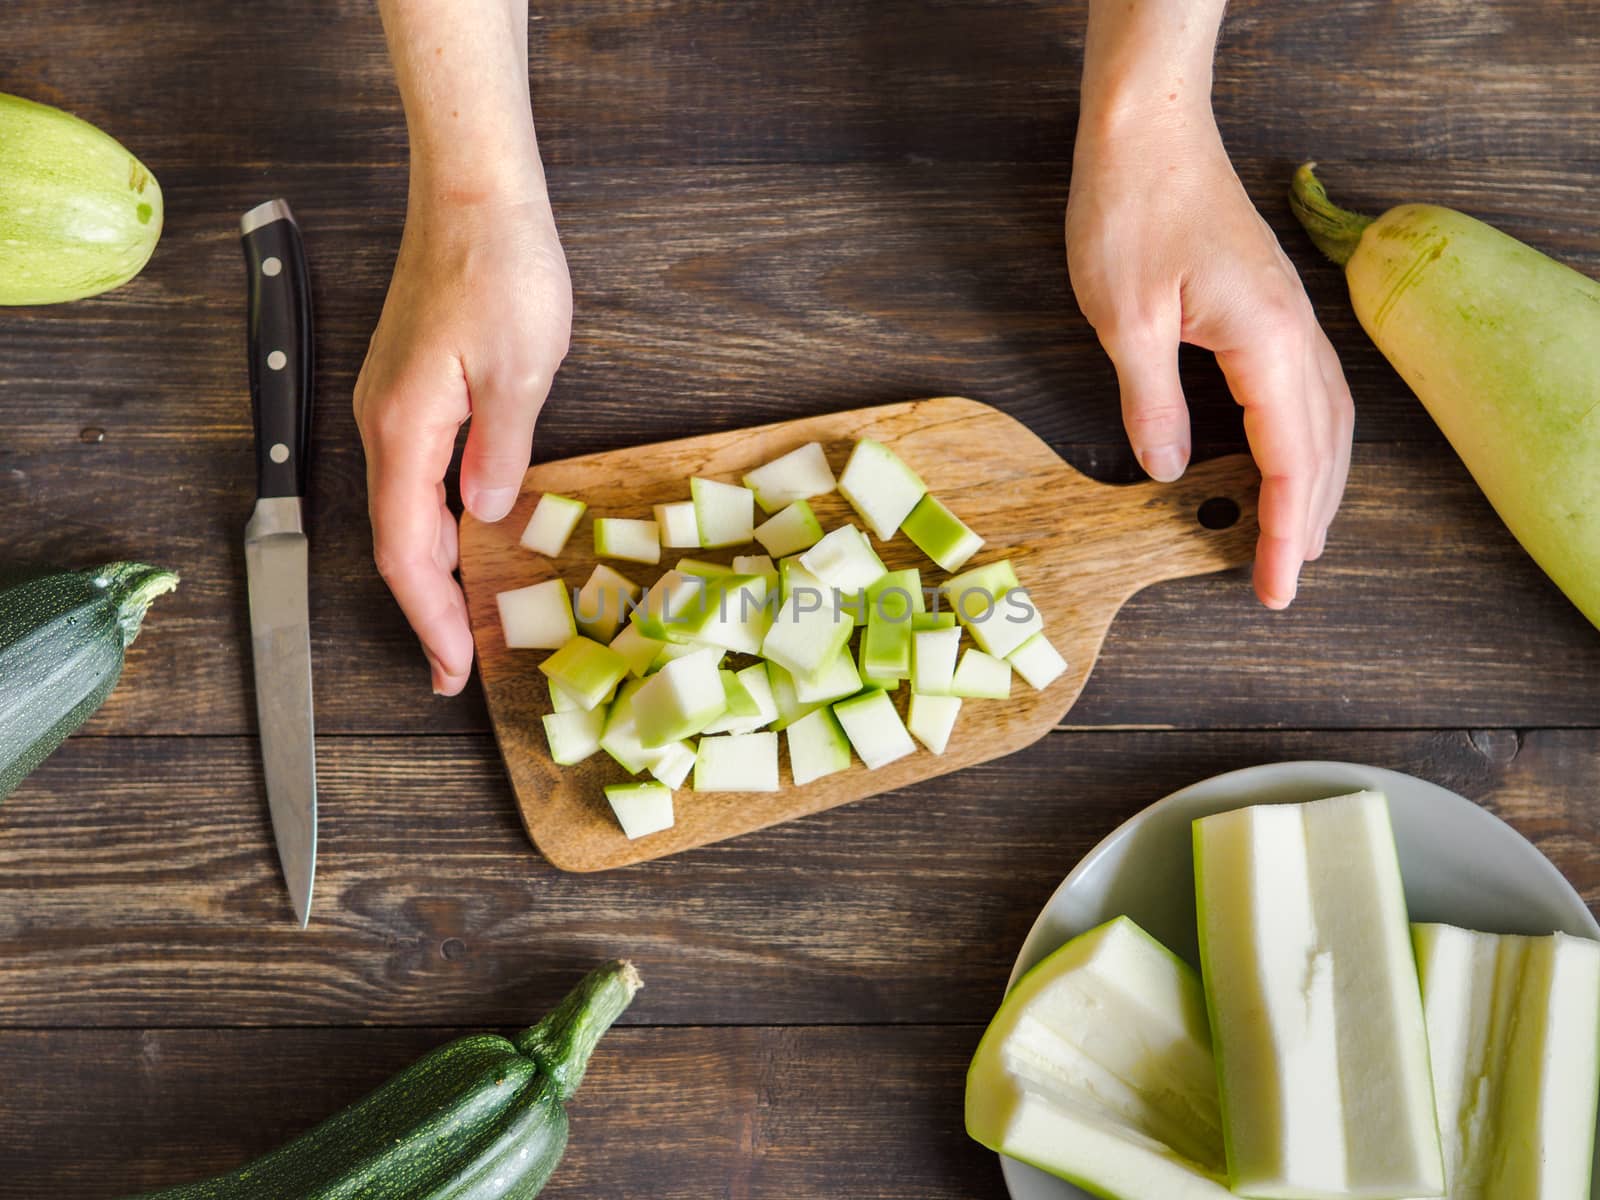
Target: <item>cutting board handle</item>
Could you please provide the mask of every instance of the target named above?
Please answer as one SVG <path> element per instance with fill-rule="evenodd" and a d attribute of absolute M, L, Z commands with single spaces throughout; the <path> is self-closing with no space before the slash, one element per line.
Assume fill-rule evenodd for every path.
<path fill-rule="evenodd" d="M 1231 455 L 1195 464 L 1175 483 L 1142 482 L 1130 485 L 1096 485 L 1097 498 L 1104 501 L 1104 512 L 1087 514 L 1078 528 L 1105 543 L 1107 553 L 1094 573 L 1107 575 L 1107 590 L 1125 599 L 1150 584 L 1246 566 L 1253 560 L 1258 534 L 1256 519 L 1260 476 L 1249 455 Z"/>

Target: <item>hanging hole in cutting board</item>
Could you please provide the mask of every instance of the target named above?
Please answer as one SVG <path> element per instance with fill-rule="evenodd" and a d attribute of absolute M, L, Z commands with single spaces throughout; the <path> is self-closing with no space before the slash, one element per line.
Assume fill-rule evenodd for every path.
<path fill-rule="evenodd" d="M 1234 500 L 1227 497 L 1214 497 L 1205 501 L 1199 506 L 1196 516 L 1199 523 L 1208 530 L 1218 531 L 1230 528 L 1238 522 L 1241 516 L 1240 505 Z"/>

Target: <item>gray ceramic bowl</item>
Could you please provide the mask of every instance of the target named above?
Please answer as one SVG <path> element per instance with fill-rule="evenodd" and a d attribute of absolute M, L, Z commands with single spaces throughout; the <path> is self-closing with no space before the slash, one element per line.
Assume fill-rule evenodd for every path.
<path fill-rule="evenodd" d="M 1346 763 L 1309 761 L 1264 765 L 1220 775 L 1185 788 L 1142 811 L 1103 840 L 1075 868 L 1048 902 L 1020 950 L 1008 987 L 1030 967 L 1071 938 L 1118 915 L 1127 915 L 1192 964 L 1198 964 L 1190 827 L 1197 817 L 1255 804 L 1305 801 L 1365 789 L 1382 790 L 1389 798 L 1411 920 L 1445 923 L 1494 932 L 1540 935 L 1557 931 L 1600 940 L 1600 928 L 1577 892 L 1537 849 L 1508 825 L 1464 797 L 1398 772 Z M 1002 1158 L 1004 1177 L 1012 1200 L 1093 1200 L 1086 1192 L 1024 1164 Z M 1600 1200 L 1600 1156 L 1598 1152 L 1592 1199 Z"/>

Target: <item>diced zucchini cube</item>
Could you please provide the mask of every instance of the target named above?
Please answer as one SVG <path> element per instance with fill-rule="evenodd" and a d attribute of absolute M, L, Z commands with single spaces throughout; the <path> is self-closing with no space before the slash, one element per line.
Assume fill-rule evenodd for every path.
<path fill-rule="evenodd" d="M 1035 690 L 1042 690 L 1066 671 L 1067 663 L 1054 646 L 1042 632 L 1029 638 L 1007 656 L 1007 661 Z"/>
<path fill-rule="evenodd" d="M 716 646 L 737 653 L 757 655 L 773 622 L 778 603 L 776 596 L 769 596 L 769 586 L 766 577 L 730 575 L 709 581 L 702 609 L 695 619 L 685 623 L 682 633 L 695 642 Z"/>
<path fill-rule="evenodd" d="M 925 608 L 919 570 L 908 569 L 887 573 L 866 590 L 867 622 L 861 648 L 862 668 L 875 679 L 900 679 L 909 676 L 911 668 L 912 617 Z"/>
<path fill-rule="evenodd" d="M 505 643 L 508 648 L 558 649 L 576 634 L 570 595 L 564 581 L 556 578 L 522 588 L 499 593 L 496 597 Z"/>
<path fill-rule="evenodd" d="M 661 650 L 652 666 L 652 671 L 657 671 L 670 662 L 688 655 L 704 651 L 708 648 L 697 643 L 687 642 L 683 643 L 667 642 L 662 645 Z M 719 669 L 725 655 L 719 655 L 718 660 Z"/>
<path fill-rule="evenodd" d="M 958 624 L 955 613 L 946 609 L 936 612 L 929 612 L 913 613 L 911 623 L 914 632 L 938 629 L 955 628 Z"/>
<path fill-rule="evenodd" d="M 808 714 L 822 707 L 822 703 L 803 704 L 797 698 L 795 680 L 791 673 L 776 663 L 770 661 L 764 664 L 768 674 L 777 714 L 771 725 L 775 731 L 784 730 Z"/>
<path fill-rule="evenodd" d="M 875 672 L 867 661 L 867 638 L 864 633 L 857 651 L 857 661 L 860 677 L 865 688 L 882 690 L 888 692 L 893 692 L 899 689 L 903 677 L 898 674 L 882 674 Z"/>
<path fill-rule="evenodd" d="M 599 743 L 601 748 L 628 773 L 635 775 L 657 764 L 668 751 L 668 747 L 645 748 L 640 740 L 632 702 L 643 683 L 639 680 L 630 680 L 623 685 L 607 711 L 606 720 Z"/>
<path fill-rule="evenodd" d="M 779 787 L 778 752 L 777 734 L 772 731 L 703 737 L 699 740 L 694 771 L 694 789 L 698 792 L 776 792 Z"/>
<path fill-rule="evenodd" d="M 703 730 L 704 734 L 729 733 L 747 733 L 761 730 L 778 718 L 778 709 L 771 685 L 768 664 L 757 663 L 735 673 L 745 691 L 756 706 L 756 715 L 739 717 L 726 713 Z"/>
<path fill-rule="evenodd" d="M 610 643 L 611 648 L 625 658 L 632 675 L 641 678 L 648 674 L 661 651 L 669 643 L 647 637 L 639 631 L 638 627 L 630 622 L 617 633 Z"/>
<path fill-rule="evenodd" d="M 586 502 L 546 492 L 540 498 L 520 540 L 523 547 L 551 558 L 559 556 L 586 509 Z"/>
<path fill-rule="evenodd" d="M 738 573 L 730 566 L 690 557 L 686 557 L 679 560 L 674 569 L 682 574 L 696 576 L 709 580 Z"/>
<path fill-rule="evenodd" d="M 861 665 L 874 678 L 903 679 L 911 674 L 912 631 L 909 620 L 895 621 L 873 615 L 868 621 L 861 643 Z"/>
<path fill-rule="evenodd" d="M 622 518 L 597 518 L 593 524 L 595 553 L 597 557 L 606 557 L 648 564 L 659 564 L 661 553 L 658 524 L 654 521 Z"/>
<path fill-rule="evenodd" d="M 665 547 L 676 548 L 699 548 L 701 544 L 693 501 L 682 501 L 653 506 L 653 513 L 658 529 L 660 544 Z"/>
<path fill-rule="evenodd" d="M 877 769 L 914 752 L 915 746 L 888 693 L 880 690 L 873 690 L 833 705 L 833 711 L 856 753 L 869 769 Z"/>
<path fill-rule="evenodd" d="M 1011 666 L 1005 661 L 974 648 L 968 648 L 963 654 L 954 674 L 950 688 L 950 694 L 959 697 L 987 699 L 1006 699 L 1010 697 Z"/>
<path fill-rule="evenodd" d="M 885 566 L 860 529 L 853 525 L 844 525 L 828 533 L 800 556 L 799 563 L 802 568 L 828 587 L 850 595 L 869 588 L 887 573 Z"/>
<path fill-rule="evenodd" d="M 754 521 L 754 494 L 747 488 L 693 477 L 690 482 L 692 499 L 695 509 L 701 546 L 711 548 L 746 544 L 752 540 Z"/>
<path fill-rule="evenodd" d="M 641 782 L 607 785 L 603 791 L 626 837 L 633 840 L 671 828 L 674 823 L 672 789 L 660 782 Z"/>
<path fill-rule="evenodd" d="M 579 635 L 571 639 L 541 663 L 540 670 L 575 699 L 584 709 L 594 709 L 628 673 L 627 660 L 607 646 Z"/>
<path fill-rule="evenodd" d="M 660 641 L 670 642 L 686 640 L 683 631 L 686 624 L 694 621 L 703 608 L 707 586 L 705 578 L 673 570 L 665 573 L 656 581 L 629 615 L 630 620 L 644 636 Z"/>
<path fill-rule="evenodd" d="M 571 711 L 589 711 L 582 708 L 579 702 L 552 680 L 547 680 L 547 686 L 551 701 L 553 711 L 559 713 Z M 602 707 L 606 702 L 602 700 L 602 704 L 595 707 Z"/>
<path fill-rule="evenodd" d="M 965 572 L 947 581 L 942 589 L 961 623 L 969 630 L 978 646 L 990 655 L 1003 658 L 1044 627 L 1042 617 L 1021 585 L 1009 560 L 1002 560 Z"/>
<path fill-rule="evenodd" d="M 641 596 L 643 590 L 631 580 L 606 564 L 597 564 L 590 576 L 578 593 L 575 611 L 576 625 L 584 635 L 598 641 L 611 642 Z"/>
<path fill-rule="evenodd" d="M 839 607 L 836 594 L 796 564 L 789 572 L 789 594 L 783 599 L 761 646 L 761 656 L 776 663 L 797 677 L 813 676 L 825 668 L 846 644 L 853 633 L 854 623 Z"/>
<path fill-rule="evenodd" d="M 674 660 L 646 679 L 633 698 L 633 711 L 642 745 L 650 749 L 696 735 L 726 710 L 726 699 L 718 665 L 721 656 L 718 651 L 709 649 Z"/>
<path fill-rule="evenodd" d="M 911 734 L 935 755 L 944 753 L 962 705 L 962 699 L 954 696 L 929 696 L 912 692 L 907 724 Z"/>
<path fill-rule="evenodd" d="M 796 698 L 800 704 L 825 704 L 854 694 L 861 689 L 862 681 L 855 663 L 846 647 L 841 650 L 822 671 L 813 676 L 795 676 L 793 680 Z"/>
<path fill-rule="evenodd" d="M 795 501 L 804 500 L 833 491 L 837 483 L 821 445 L 812 441 L 743 476 L 743 484 L 754 493 L 756 500 L 766 513 L 775 513 Z"/>
<path fill-rule="evenodd" d="M 912 617 L 925 613 L 926 603 L 920 572 L 916 567 L 887 572 L 866 588 L 866 595 L 870 605 L 868 617 L 881 617 L 910 625 Z"/>
<path fill-rule="evenodd" d="M 895 535 L 905 517 L 910 514 L 927 490 L 921 478 L 883 444 L 871 439 L 862 439 L 856 445 L 838 482 L 838 489 L 880 540 L 887 541 Z"/>
<path fill-rule="evenodd" d="M 941 696 L 950 694 L 956 668 L 961 632 L 959 627 L 916 631 L 912 635 L 913 647 L 911 681 L 913 692 L 926 696 Z"/>
<path fill-rule="evenodd" d="M 808 549 L 823 537 L 823 531 L 807 500 L 797 500 L 754 529 L 754 538 L 772 555 L 780 557 Z"/>
<path fill-rule="evenodd" d="M 725 701 L 724 715 L 745 718 L 757 715 L 760 711 L 759 705 L 744 682 L 732 670 L 720 669 L 719 674 L 723 685 Z"/>
<path fill-rule="evenodd" d="M 767 580 L 769 592 L 776 594 L 780 586 L 780 572 L 770 555 L 751 555 L 749 556 L 734 556 L 731 568 L 734 574 L 761 576 Z"/>
<path fill-rule="evenodd" d="M 821 708 L 798 719 L 786 729 L 786 734 L 792 778 L 795 785 L 802 786 L 815 780 L 847 769 L 851 762 L 850 742 L 830 709 Z"/>
<path fill-rule="evenodd" d="M 683 785 L 696 761 L 695 745 L 687 741 L 678 741 L 661 748 L 655 761 L 647 768 L 652 777 L 669 787 L 675 789 Z"/>
<path fill-rule="evenodd" d="M 923 497 L 902 523 L 901 530 L 913 544 L 946 571 L 956 572 L 983 546 L 984 540 L 969 528 L 931 493 Z"/>
<path fill-rule="evenodd" d="M 542 719 L 552 761 L 558 765 L 569 766 L 585 760 L 600 749 L 600 742 L 607 715 L 605 709 L 598 707 L 590 711 L 575 710 L 545 714 Z"/>

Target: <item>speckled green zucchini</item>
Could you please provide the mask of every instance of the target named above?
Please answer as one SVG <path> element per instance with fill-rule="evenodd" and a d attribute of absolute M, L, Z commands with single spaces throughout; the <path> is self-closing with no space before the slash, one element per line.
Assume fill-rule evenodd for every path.
<path fill-rule="evenodd" d="M 638 974 L 628 962 L 613 962 L 593 972 L 542 1022 L 509 1040 L 493 1035 L 469 1035 L 434 1051 L 362 1100 L 273 1152 L 223 1176 L 150 1194 L 142 1200 L 523 1200 L 537 1195 L 556 1168 L 565 1147 L 568 1124 L 564 1105 L 580 1085 L 591 1052 L 640 987 Z"/>
<path fill-rule="evenodd" d="M 177 586 L 176 574 L 136 563 L 114 563 L 93 570 L 47 574 L 0 590 L 0 798 L 4 797 L 98 709 L 120 678 L 126 647 L 134 641 L 151 601 Z"/>

